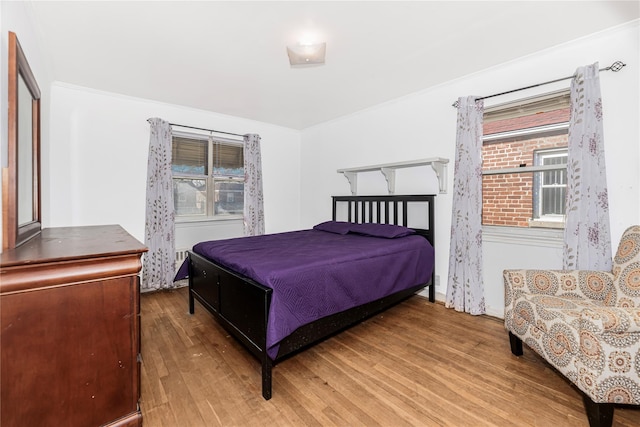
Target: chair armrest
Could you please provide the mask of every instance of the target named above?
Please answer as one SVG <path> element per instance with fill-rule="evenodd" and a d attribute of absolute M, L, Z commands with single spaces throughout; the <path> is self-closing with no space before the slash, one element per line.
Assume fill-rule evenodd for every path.
<path fill-rule="evenodd" d="M 580 323 L 587 322 L 593 327 L 587 328 L 595 333 L 600 335 L 612 333 L 640 333 L 640 308 L 620 307 L 594 307 L 582 309 Z"/>
<path fill-rule="evenodd" d="M 544 270 L 522 269 L 520 270 L 504 270 L 503 275 L 505 287 L 505 306 L 507 306 L 521 294 L 540 294 L 557 296 L 568 295 L 594 300 L 605 301 L 613 285 L 614 275 L 610 272 L 587 270 Z"/>

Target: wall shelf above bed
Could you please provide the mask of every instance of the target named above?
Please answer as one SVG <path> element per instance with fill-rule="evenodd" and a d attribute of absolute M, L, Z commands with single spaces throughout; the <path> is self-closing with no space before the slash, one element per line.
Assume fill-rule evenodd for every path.
<path fill-rule="evenodd" d="M 430 165 L 435 172 L 439 182 L 439 192 L 443 194 L 447 193 L 447 166 L 449 159 L 437 157 L 431 158 L 383 164 L 350 168 L 337 169 L 337 172 L 343 174 L 349 181 L 352 195 L 356 195 L 357 189 L 357 174 L 363 172 L 380 171 L 384 176 L 387 181 L 389 194 L 394 194 L 395 190 L 395 173 L 396 169 Z"/>

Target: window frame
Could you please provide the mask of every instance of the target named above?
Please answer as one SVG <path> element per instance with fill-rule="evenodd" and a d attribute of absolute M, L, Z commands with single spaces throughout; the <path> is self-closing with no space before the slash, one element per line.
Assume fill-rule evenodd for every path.
<path fill-rule="evenodd" d="M 215 135 L 192 132 L 176 131 L 172 131 L 172 147 L 174 137 L 196 140 L 202 141 L 207 144 L 207 157 L 206 161 L 205 174 L 176 173 L 172 171 L 172 186 L 174 179 L 201 179 L 206 181 L 206 211 L 204 214 L 188 215 L 181 215 L 175 214 L 175 223 L 199 222 L 229 220 L 238 220 L 243 218 L 243 214 L 215 214 L 215 207 L 216 203 L 215 196 L 215 192 L 216 182 L 225 181 L 239 182 L 244 184 L 244 176 L 234 176 L 214 174 L 214 156 L 216 143 L 241 147 L 244 147 L 244 141 L 229 138 L 219 137 Z"/>
<path fill-rule="evenodd" d="M 549 186 L 544 184 L 544 178 L 541 176 L 542 172 L 537 176 L 534 175 L 533 202 L 532 222 L 536 223 L 545 222 L 559 222 L 564 223 L 566 217 L 566 213 L 560 214 L 543 214 L 544 208 L 543 201 L 543 188 L 561 188 L 567 188 L 566 175 L 564 184 L 560 185 Z M 563 157 L 568 158 L 568 147 L 553 148 L 534 150 L 534 162 L 543 162 L 544 159 L 554 157 Z M 566 163 L 560 164 L 555 167 L 547 169 L 544 171 L 566 170 Z"/>
<path fill-rule="evenodd" d="M 522 229 L 535 228 L 564 228 L 566 215 L 551 217 L 536 218 L 536 207 L 540 203 L 536 203 L 535 196 L 542 191 L 539 186 L 536 187 L 535 182 L 542 180 L 535 177 L 542 172 L 567 169 L 567 164 L 549 165 L 541 165 L 533 163 L 534 165 L 524 164 L 520 166 L 482 170 L 483 186 L 484 190 L 484 176 L 532 173 L 531 202 L 531 216 L 528 222 L 528 227 L 524 225 L 502 225 L 489 223 L 485 224 L 483 219 L 482 227 L 501 227 Z M 540 107 L 540 112 L 549 112 L 559 109 L 567 108 L 567 104 L 569 95 L 567 89 L 493 106 L 485 109 L 485 118 L 488 113 L 491 117 L 486 123 L 513 118 L 525 118 L 538 112 L 534 110 Z M 500 143 L 501 140 L 533 139 L 538 135 L 542 135 L 550 133 L 559 133 L 566 134 L 569 127 L 569 120 L 562 122 L 496 132 L 482 136 L 482 144 Z M 535 147 L 531 147 L 531 154 L 535 158 L 535 151 L 555 151 L 562 150 L 566 153 L 569 148 L 565 146 L 535 150 Z M 531 110 L 528 114 L 519 114 L 518 109 Z"/>

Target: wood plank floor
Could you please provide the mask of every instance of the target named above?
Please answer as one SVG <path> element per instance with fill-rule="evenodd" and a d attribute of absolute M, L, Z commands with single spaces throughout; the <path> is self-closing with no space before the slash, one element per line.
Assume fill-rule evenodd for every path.
<path fill-rule="evenodd" d="M 483 316 L 472 316 L 456 312 L 417 296 L 276 365 L 273 371 L 273 398 L 267 402 L 261 397 L 260 363 L 221 328 L 207 311 L 197 303 L 195 315 L 188 315 L 187 288 L 143 294 L 141 298 L 142 345 L 141 406 L 145 427 L 210 426 L 588 426 L 580 393 L 543 360 L 526 347 L 524 356 L 518 358 L 510 354 L 508 339 L 501 320 Z M 613 426 L 640 426 L 640 408 L 616 407 Z"/>

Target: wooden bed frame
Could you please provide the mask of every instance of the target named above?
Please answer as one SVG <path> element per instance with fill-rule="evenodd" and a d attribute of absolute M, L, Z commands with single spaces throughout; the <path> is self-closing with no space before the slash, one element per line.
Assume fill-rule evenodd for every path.
<path fill-rule="evenodd" d="M 429 286 L 429 301 L 435 302 L 435 268 L 430 281 L 357 307 L 323 318 L 299 328 L 281 342 L 277 356 L 274 361 L 267 355 L 266 336 L 268 316 L 272 290 L 255 281 L 217 264 L 189 250 L 189 313 L 194 314 L 194 300 L 198 300 L 205 308 L 213 314 L 226 330 L 248 348 L 262 363 L 262 394 L 265 399 L 270 399 L 272 394 L 272 368 L 274 364 L 304 347 L 328 337 L 406 299 L 425 287 Z M 397 196 L 333 196 L 333 220 L 337 220 L 339 206 L 346 204 L 347 217 L 346 221 L 364 223 L 381 223 L 408 226 L 409 204 L 416 203 L 427 204 L 428 211 L 427 228 L 414 228 L 416 232 L 429 240 L 434 246 L 434 195 L 401 195 Z"/>

